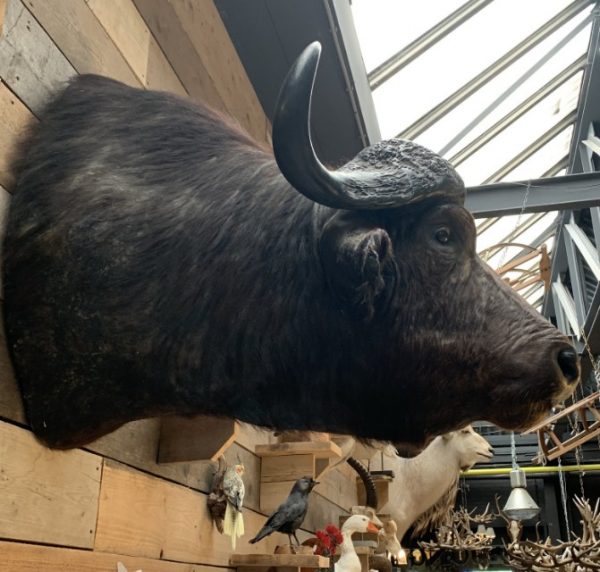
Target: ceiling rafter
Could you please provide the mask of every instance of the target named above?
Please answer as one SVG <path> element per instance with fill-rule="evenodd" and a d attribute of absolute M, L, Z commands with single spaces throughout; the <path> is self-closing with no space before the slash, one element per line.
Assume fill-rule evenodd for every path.
<path fill-rule="evenodd" d="M 414 122 L 396 137 L 404 139 L 414 139 L 455 108 L 491 80 L 561 27 L 568 22 L 591 4 L 592 0 L 575 0 L 559 13 L 555 15 L 522 41 L 444 100 Z"/>
<path fill-rule="evenodd" d="M 368 74 L 369 83 L 372 90 L 376 89 L 427 50 L 492 2 L 494 0 L 470 0 L 456 10 L 385 61 Z"/>

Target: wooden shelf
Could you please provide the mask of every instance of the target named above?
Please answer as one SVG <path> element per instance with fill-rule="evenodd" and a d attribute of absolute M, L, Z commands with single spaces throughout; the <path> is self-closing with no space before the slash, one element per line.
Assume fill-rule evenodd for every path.
<path fill-rule="evenodd" d="M 324 458 L 341 457 L 342 453 L 340 447 L 331 441 L 318 441 L 316 442 L 290 442 L 261 445 L 255 446 L 255 453 L 261 457 L 267 457 L 310 454 L 315 456 L 315 458 Z"/>
<path fill-rule="evenodd" d="M 392 475 L 379 474 L 381 475 L 373 474 L 372 478 L 374 482 L 377 494 L 377 505 L 376 510 L 379 511 L 389 502 L 389 486 L 393 479 Z M 363 481 L 358 476 L 356 480 L 357 486 L 357 491 L 358 505 L 364 506 L 366 503 L 366 493 Z"/>
<path fill-rule="evenodd" d="M 157 463 L 189 462 L 194 461 L 216 461 L 234 442 L 239 432 L 239 424 L 234 420 L 203 416 L 198 416 L 189 418 L 172 416 L 162 418 Z"/>
<path fill-rule="evenodd" d="M 317 480 L 329 467 L 332 461 L 341 458 L 342 454 L 340 447 L 331 441 L 309 441 L 305 442 L 288 442 L 255 446 L 255 452 L 261 459 L 260 509 L 268 514 L 275 510 L 287 497 L 295 481 L 305 475 Z"/>
<path fill-rule="evenodd" d="M 270 568 L 270 567 L 301 568 L 329 568 L 329 558 L 317 555 L 291 554 L 232 554 L 230 561 L 230 565 L 237 568 L 254 567 Z"/>

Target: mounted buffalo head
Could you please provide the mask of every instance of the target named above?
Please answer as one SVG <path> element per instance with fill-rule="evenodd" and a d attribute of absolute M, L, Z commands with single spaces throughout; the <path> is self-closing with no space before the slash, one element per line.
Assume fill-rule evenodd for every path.
<path fill-rule="evenodd" d="M 476 256 L 474 219 L 463 207 L 465 189 L 459 176 L 447 161 L 413 142 L 394 140 L 374 144 L 336 172 L 328 171 L 315 156 L 309 133 L 310 98 L 321 49 L 315 42 L 297 59 L 282 88 L 273 130 L 275 158 L 210 110 L 169 94 L 138 90 L 99 76 L 79 76 L 51 102 L 28 137 L 15 164 L 16 186 L 5 238 L 5 317 L 8 340 L 30 423 L 37 436 L 52 447 L 76 447 L 136 418 L 177 413 L 229 416 L 269 428 L 329 431 L 422 446 L 429 438 L 483 418 L 514 430 L 529 425 L 572 392 L 580 373 L 577 357 L 568 340 L 510 289 Z"/>

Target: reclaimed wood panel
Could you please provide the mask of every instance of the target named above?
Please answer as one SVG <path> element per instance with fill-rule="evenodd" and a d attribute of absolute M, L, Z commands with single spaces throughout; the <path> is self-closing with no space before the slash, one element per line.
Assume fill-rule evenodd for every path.
<path fill-rule="evenodd" d="M 236 439 L 236 442 L 250 451 L 254 453 L 257 445 L 274 444 L 277 440 L 273 432 L 269 430 L 244 423 L 240 423 L 240 431 Z"/>
<path fill-rule="evenodd" d="M 257 567 L 268 568 L 272 567 L 299 568 L 303 567 L 310 568 L 329 568 L 329 558 L 311 554 L 234 554 L 231 558 L 231 564 L 237 567 Z"/>
<path fill-rule="evenodd" d="M 0 130 L 0 183 L 6 190 L 10 191 L 14 180 L 13 174 L 11 172 L 11 161 L 17 143 L 26 130 L 30 122 L 34 120 L 34 117 L 28 109 L 4 83 L 0 82 L 0 126 L 3 126 Z"/>
<path fill-rule="evenodd" d="M 157 2 L 153 0 L 134 0 L 135 5 L 163 51 L 173 69 L 191 97 L 203 102 L 220 111 L 227 112 L 227 109 L 202 61 L 196 52 L 193 44 L 183 27 L 172 5 L 166 1 Z"/>
<path fill-rule="evenodd" d="M 331 441 L 307 441 L 303 442 L 290 442 L 276 443 L 268 446 L 258 445 L 255 452 L 261 457 L 274 456 L 279 456 L 303 454 L 311 454 L 318 458 L 340 458 L 342 453 L 338 445 Z"/>
<path fill-rule="evenodd" d="M 198 462 L 163 464 L 157 464 L 157 458 L 160 428 L 160 419 L 154 418 L 132 422 L 86 446 L 89 450 L 128 465 L 206 493 L 210 491 L 213 475 L 217 467 L 217 463 L 205 462 Z M 246 471 L 245 482 L 246 489 L 245 506 L 258 511 L 259 505 L 260 459 L 239 445 L 233 444 L 223 456 L 229 464 L 238 462 L 238 458 L 244 463 Z"/>
<path fill-rule="evenodd" d="M 235 441 L 239 431 L 239 425 L 236 420 L 209 416 L 200 415 L 192 417 L 167 416 L 162 419 L 158 456 L 159 463 L 202 461 L 217 461 Z"/>
<path fill-rule="evenodd" d="M 185 32 L 190 39 L 229 114 L 237 119 L 240 124 L 258 141 L 265 142 L 265 127 L 269 123 L 234 46 L 215 6 L 213 0 L 168 0 Z"/>
<path fill-rule="evenodd" d="M 347 515 L 351 506 L 343 507 L 325 497 L 319 489 L 321 485 L 317 485 L 317 488 L 311 494 L 309 500 L 309 508 L 305 519 L 302 528 L 308 531 L 314 531 L 318 529 L 323 529 L 327 524 L 332 523 L 337 525 L 340 515 Z M 287 498 L 295 481 L 280 482 L 261 483 L 261 510 L 266 514 L 270 514 L 276 510 Z"/>
<path fill-rule="evenodd" d="M 4 422 L 0 422 L 0 537 L 9 539 L 30 541 L 86 548 L 92 548 L 96 524 L 102 464 L 102 460 L 98 456 L 78 450 L 64 451 L 52 451 L 41 445 L 29 431 Z"/>
<path fill-rule="evenodd" d="M 269 482 L 261 482 L 260 489 L 260 511 L 266 514 L 271 514 L 284 502 L 290 493 L 295 481 L 294 479 L 289 481 Z"/>
<path fill-rule="evenodd" d="M 350 472 L 346 471 L 339 466 L 329 471 L 318 479 L 320 483 L 317 490 L 324 497 L 337 505 L 346 511 L 350 510 L 351 507 L 358 504 L 356 481 L 356 473 L 348 466 Z"/>
<path fill-rule="evenodd" d="M 264 457 L 261 462 L 261 483 L 275 483 L 285 481 L 289 481 L 294 482 L 298 479 L 304 476 L 314 477 L 315 461 L 313 455 L 288 455 L 280 457 Z"/>
<path fill-rule="evenodd" d="M 82 550 L 0 541 L 0 572 L 66 572 L 117 572 L 117 562 L 122 562 L 129 572 L 140 570 L 144 572 L 233 572 L 234 568 L 216 568 L 207 566 L 169 562 L 159 560 Z"/>
<path fill-rule="evenodd" d="M 0 303 L 0 417 L 20 423 L 25 423 L 25 418 L 22 401 L 15 377 L 6 342 L 4 331 L 2 311 L 2 306 Z"/>
<path fill-rule="evenodd" d="M 0 39 L 0 76 L 10 88 L 35 114 L 39 113 L 50 96 L 65 84 L 76 72 L 72 66 L 20 0 L 8 0 L 4 33 Z"/>
<path fill-rule="evenodd" d="M 206 506 L 206 495 L 125 467 L 110 461 L 105 461 L 101 488 L 95 546 L 95 550 L 153 558 L 199 563 L 227 567 L 232 550 L 229 537 L 219 534 L 214 527 Z M 274 535 L 255 545 L 248 544 L 247 540 L 253 537 L 265 521 L 265 517 L 247 509 L 244 513 L 246 535 L 238 541 L 237 552 L 256 553 L 272 552 L 281 539 Z"/>
<path fill-rule="evenodd" d="M 324 497 L 316 490 L 311 493 L 308 510 L 306 517 L 303 524 L 303 529 L 313 531 L 324 528 L 328 524 L 333 524 L 337 526 L 341 515 L 347 515 L 348 511 L 344 510 L 334 503 Z"/>
<path fill-rule="evenodd" d="M 125 59 L 143 86 L 154 89 L 169 91 L 186 97 L 187 93 L 135 6 L 131 0 L 113 0 L 109 3 L 105 0 L 86 0 L 90 8 Z"/>
<path fill-rule="evenodd" d="M 0 0 L 0 34 L 2 34 L 5 17 L 6 6 L 7 0 Z"/>
<path fill-rule="evenodd" d="M 50 2 L 46 0 L 26 0 L 25 5 L 30 11 L 76 70 L 80 73 L 94 73 L 109 76 L 133 86 L 142 86 L 140 82 L 99 21 L 90 9 L 85 0 L 74 0 Z"/>

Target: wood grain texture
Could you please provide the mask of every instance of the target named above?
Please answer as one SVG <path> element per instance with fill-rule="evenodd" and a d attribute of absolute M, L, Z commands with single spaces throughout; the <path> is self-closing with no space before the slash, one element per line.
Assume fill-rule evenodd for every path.
<path fill-rule="evenodd" d="M 220 418 L 200 415 L 193 417 L 167 416 L 162 419 L 159 445 L 158 458 L 159 463 L 202 461 L 211 461 L 216 462 L 235 441 L 240 429 L 238 423 L 232 419 Z"/>
<path fill-rule="evenodd" d="M 0 422 L 0 537 L 5 538 L 87 548 L 92 548 L 98 507 L 102 461 L 98 456 L 78 450 L 66 451 L 52 451 L 39 444 L 29 431 L 4 422 Z"/>
<path fill-rule="evenodd" d="M 191 41 L 228 112 L 234 118 L 258 141 L 265 142 L 265 127 L 268 122 L 261 105 L 220 16 L 212 0 L 168 0 L 182 25 L 183 29 Z"/>
<path fill-rule="evenodd" d="M 311 454 L 318 458 L 326 458 L 341 457 L 342 453 L 338 445 L 331 441 L 307 441 L 305 442 L 292 442 L 278 443 L 267 445 L 257 445 L 255 449 L 256 454 L 262 457 L 291 455 L 302 454 Z"/>
<path fill-rule="evenodd" d="M 2 304 L 0 304 L 0 417 L 20 423 L 25 423 L 25 418 L 22 401 L 15 377 L 6 342 L 4 331 L 2 311 Z"/>
<path fill-rule="evenodd" d="M 302 526 L 303 530 L 315 531 L 319 529 L 323 529 L 328 523 L 337 524 L 340 517 L 349 513 L 336 504 L 327 499 L 315 490 L 311 494 L 307 515 Z"/>
<path fill-rule="evenodd" d="M 232 566 L 263 567 L 270 567 L 272 566 L 281 567 L 329 568 L 329 558 L 311 554 L 303 555 L 305 554 L 233 554 L 230 561 Z"/>
<path fill-rule="evenodd" d="M 343 465 L 330 470 L 318 478 L 319 482 L 318 489 L 319 494 L 337 505 L 347 512 L 352 506 L 358 505 L 357 495 L 356 478 L 356 473 L 347 465 Z"/>
<path fill-rule="evenodd" d="M 2 34 L 5 19 L 5 15 L 7 0 L 0 0 L 0 34 Z"/>
<path fill-rule="evenodd" d="M 86 448 L 101 455 L 203 492 L 209 492 L 217 464 L 209 462 L 198 462 L 167 464 L 157 464 L 157 458 L 160 428 L 160 419 L 146 419 L 126 424 L 118 430 L 99 439 L 90 444 Z M 245 479 L 246 493 L 244 504 L 247 507 L 258 511 L 259 503 L 260 459 L 241 446 L 233 444 L 224 456 L 228 463 L 235 463 L 239 457 L 246 467 Z"/>
<path fill-rule="evenodd" d="M 38 114 L 49 97 L 64 85 L 76 72 L 72 66 L 20 0 L 8 0 L 4 33 L 0 39 L 0 76 L 11 89 L 34 113 Z"/>
<path fill-rule="evenodd" d="M 260 510 L 265 514 L 272 514 L 287 498 L 296 480 L 288 480 L 290 481 L 268 482 L 261 482 L 260 489 Z"/>
<path fill-rule="evenodd" d="M 125 565 L 129 572 L 140 570 L 144 572 L 233 572 L 232 568 L 217 568 L 199 565 L 168 562 L 160 560 L 81 550 L 0 541 L 0 572 L 115 572 L 119 561 Z"/>
<path fill-rule="evenodd" d="M 261 464 L 261 483 L 271 483 L 285 481 L 290 481 L 294 482 L 298 479 L 304 476 L 314 477 L 315 465 L 314 455 L 288 455 L 281 457 L 263 457 Z"/>
<path fill-rule="evenodd" d="M 0 126 L 3 126 L 0 130 L 0 183 L 6 190 L 10 191 L 13 183 L 14 178 L 11 169 L 11 162 L 16 145 L 25 132 L 30 122 L 36 120 L 27 108 L 4 83 L 0 82 Z"/>
<path fill-rule="evenodd" d="M 275 443 L 277 440 L 273 432 L 269 430 L 244 423 L 240 423 L 240 431 L 236 439 L 236 442 L 250 451 L 254 453 L 257 445 L 262 444 L 262 445 Z"/>
<path fill-rule="evenodd" d="M 321 491 L 317 492 L 320 485 L 317 485 L 317 488 L 309 495 L 308 511 L 301 528 L 307 531 L 314 531 L 318 529 L 322 529 L 329 523 L 337 524 L 340 515 L 348 514 L 349 507 L 342 507 L 321 495 Z M 295 481 L 281 481 L 283 482 L 261 483 L 261 511 L 267 514 L 273 513 L 287 498 Z"/>
<path fill-rule="evenodd" d="M 227 112 L 227 108 L 221 98 L 213 82 L 193 44 L 186 32 L 172 5 L 165 0 L 160 2 L 153 0 L 134 0 L 135 5 L 163 51 L 173 69 L 192 98 L 201 101 L 222 112 Z"/>
<path fill-rule="evenodd" d="M 95 73 L 108 76 L 134 86 L 142 86 L 140 82 L 98 20 L 84 0 L 74 0 L 50 2 L 46 0 L 25 0 L 26 6 L 76 70 L 80 73 Z"/>
<path fill-rule="evenodd" d="M 90 8 L 125 59 L 143 86 L 153 89 L 170 91 L 186 97 L 187 93 L 135 6 L 132 0 L 113 0 L 109 3 L 105 0 L 86 0 Z"/>
<path fill-rule="evenodd" d="M 161 557 L 171 560 L 221 566 L 227 566 L 232 551 L 229 538 L 218 533 L 213 525 L 206 506 L 206 495 L 172 483 L 132 470 L 110 461 L 105 461 L 100 498 L 95 550 L 153 558 Z M 244 513 L 246 535 L 238 541 L 237 552 L 250 553 L 272 552 L 279 540 L 274 535 L 255 545 L 246 543 L 257 532 L 264 522 L 264 517 L 247 509 Z"/>

